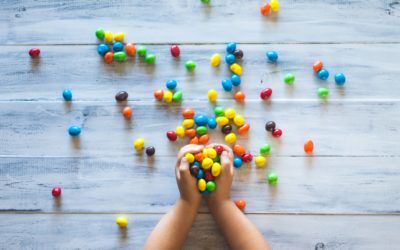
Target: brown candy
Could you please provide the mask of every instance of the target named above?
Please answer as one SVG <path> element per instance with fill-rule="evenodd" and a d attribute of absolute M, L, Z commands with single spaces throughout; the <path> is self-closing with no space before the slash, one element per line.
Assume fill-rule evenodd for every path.
<path fill-rule="evenodd" d="M 115 97 L 116 101 L 120 102 L 125 101 L 126 101 L 128 97 L 128 93 L 125 91 L 121 91 L 117 93 Z"/>
<path fill-rule="evenodd" d="M 153 156 L 155 153 L 155 148 L 151 146 L 150 146 L 146 148 L 146 154 L 149 156 Z"/>
<path fill-rule="evenodd" d="M 270 121 L 266 123 L 265 128 L 266 130 L 271 132 L 274 131 L 274 130 L 276 126 L 275 122 L 274 121 Z"/>
<path fill-rule="evenodd" d="M 224 134 L 228 134 L 232 132 L 232 126 L 229 124 L 224 125 L 221 129 L 221 132 Z"/>

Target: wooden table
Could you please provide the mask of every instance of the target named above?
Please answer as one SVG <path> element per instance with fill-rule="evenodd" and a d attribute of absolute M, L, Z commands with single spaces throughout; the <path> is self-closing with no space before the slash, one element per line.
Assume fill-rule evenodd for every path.
<path fill-rule="evenodd" d="M 400 89 L 398 81 L 400 72 L 400 5 L 398 1 L 382 0 L 340 0 L 309 1 L 281 0 L 281 9 L 277 15 L 264 17 L 259 14 L 260 0 L 214 0 L 207 6 L 196 0 L 121 1 L 0 1 L 0 141 L 0 249 L 91 249 L 140 248 L 156 223 L 175 201 L 178 195 L 174 177 L 173 164 L 176 152 L 186 141 L 171 143 L 165 138 L 165 132 L 179 125 L 181 108 L 190 106 L 203 113 L 211 114 L 214 106 L 207 101 L 207 91 L 213 87 L 219 91 L 217 105 L 236 108 L 253 126 L 248 136 L 239 136 L 239 142 L 245 144 L 254 155 L 264 142 L 272 145 L 268 166 L 262 169 L 249 164 L 236 171 L 231 198 L 245 198 L 247 202 L 246 214 L 259 228 L 275 249 L 312 249 L 323 244 L 324 249 L 397 249 L 400 243 Z M 156 65 L 150 66 L 138 58 L 106 65 L 96 53 L 97 40 L 93 33 L 97 27 L 126 33 L 126 40 L 145 45 L 157 56 Z M 232 100 L 231 94 L 223 92 L 220 82 L 230 74 L 224 63 L 217 69 L 209 65 L 209 57 L 217 51 L 224 56 L 227 41 L 236 41 L 245 54 L 242 63 L 244 71 L 241 88 L 247 95 L 246 103 L 241 105 Z M 186 249 L 217 249 L 228 248 L 214 223 L 204 203 L 186 244 Z M 153 101 L 153 91 L 173 77 L 185 94 L 183 103 L 167 105 Z M 121 90 L 129 91 L 129 104 L 134 108 L 134 118 L 128 123 L 120 114 L 121 106 L 114 101 L 114 94 Z M 156 156 L 151 160 L 133 150 L 132 141 L 139 136 L 145 138 L 147 145 L 156 146 Z M 332 74 L 327 83 L 317 80 L 311 68 L 312 62 L 320 58 Z M 285 133 L 280 139 L 274 138 L 263 129 L 267 120 L 274 120 Z M 70 124 L 81 124 L 83 131 L 78 140 L 72 140 L 66 131 Z M 128 230 L 120 231 L 114 222 L 118 214 L 126 214 L 130 223 Z M 270 86 L 274 91 L 272 101 L 262 102 L 258 97 L 260 89 Z M 332 77 L 336 72 L 344 72 L 349 80 L 344 87 L 336 87 Z M 303 152 L 303 142 L 310 137 L 316 144 L 313 156 L 309 157 Z M 175 59 L 169 55 L 169 45 L 176 42 L 181 44 L 181 58 Z M 267 50 L 279 51 L 279 63 L 269 64 L 264 56 Z M 71 88 L 74 94 L 72 105 L 67 105 L 60 95 L 64 88 Z M 264 176 L 273 170 L 280 176 L 277 186 L 268 185 Z M 319 85 L 330 88 L 330 97 L 323 101 L 315 95 Z M 293 87 L 284 85 L 281 77 L 289 71 L 297 75 Z M 42 49 L 40 60 L 31 60 L 27 52 L 32 46 Z M 189 59 L 198 62 L 194 73 L 186 72 L 184 62 Z M 58 201 L 51 196 L 52 186 L 62 186 L 62 198 Z M 222 142 L 221 132 L 212 132 L 211 141 Z"/>

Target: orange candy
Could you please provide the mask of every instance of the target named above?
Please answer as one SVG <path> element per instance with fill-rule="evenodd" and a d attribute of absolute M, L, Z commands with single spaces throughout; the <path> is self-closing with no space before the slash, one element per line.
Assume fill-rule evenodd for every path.
<path fill-rule="evenodd" d="M 189 142 L 189 144 L 199 144 L 199 139 L 197 137 L 193 137 Z"/>
<path fill-rule="evenodd" d="M 163 99 L 164 91 L 161 89 L 159 89 L 154 92 L 154 96 L 156 100 L 161 101 Z"/>
<path fill-rule="evenodd" d="M 240 209 L 243 210 L 245 209 L 246 205 L 246 201 L 243 199 L 239 199 L 235 201 L 236 206 Z"/>
<path fill-rule="evenodd" d="M 323 62 L 318 60 L 319 61 L 315 61 L 313 65 L 313 69 L 316 73 L 317 72 L 321 70 L 323 66 Z"/>
<path fill-rule="evenodd" d="M 131 43 L 127 43 L 125 46 L 126 53 L 131 56 L 134 56 L 136 53 L 136 47 L 135 45 Z"/>
<path fill-rule="evenodd" d="M 133 111 L 132 108 L 127 106 L 128 107 L 125 107 L 122 111 L 123 116 L 127 119 L 130 119 L 132 116 Z"/>
<path fill-rule="evenodd" d="M 112 52 L 107 52 L 104 56 L 104 61 L 109 64 L 110 63 L 113 61 L 114 55 Z"/>
<path fill-rule="evenodd" d="M 238 134 L 242 135 L 246 134 L 249 130 L 250 128 L 250 124 L 246 123 L 245 124 L 238 128 L 237 130 Z"/>
<path fill-rule="evenodd" d="M 265 16 L 268 16 L 270 12 L 271 7 L 269 3 L 265 3 L 261 5 L 260 10 L 261 14 Z"/>
<path fill-rule="evenodd" d="M 245 98 L 245 93 L 241 91 L 239 91 L 235 93 L 234 96 L 235 100 L 239 102 L 244 102 Z"/>
<path fill-rule="evenodd" d="M 236 144 L 233 146 L 233 150 L 236 155 L 241 156 L 245 154 L 246 153 L 246 149 L 241 145 L 240 144 Z"/>
<path fill-rule="evenodd" d="M 195 114 L 193 109 L 191 108 L 187 108 L 182 111 L 182 116 L 186 119 L 190 119 L 194 117 L 194 113 Z"/>
<path fill-rule="evenodd" d="M 195 160 L 199 162 L 201 162 L 203 160 L 204 156 L 202 152 L 198 152 L 200 153 L 197 153 L 193 156 L 195 156 Z"/>
<path fill-rule="evenodd" d="M 194 138 L 196 135 L 196 130 L 192 128 L 193 129 L 189 129 L 185 130 L 185 135 L 189 137 L 190 138 Z"/>
<path fill-rule="evenodd" d="M 199 137 L 199 144 L 206 144 L 209 140 L 209 135 L 207 134 L 205 134 Z"/>
<path fill-rule="evenodd" d="M 307 140 L 304 144 L 304 149 L 305 153 L 310 154 L 312 154 L 314 148 L 314 144 L 312 140 Z"/>

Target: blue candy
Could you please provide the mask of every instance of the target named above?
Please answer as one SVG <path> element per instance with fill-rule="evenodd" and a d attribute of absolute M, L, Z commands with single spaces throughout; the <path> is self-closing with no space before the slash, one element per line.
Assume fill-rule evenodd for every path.
<path fill-rule="evenodd" d="M 81 128 L 78 126 L 71 126 L 70 128 L 69 126 L 68 133 L 72 136 L 78 136 L 81 132 Z"/>
<path fill-rule="evenodd" d="M 114 52 L 123 51 L 124 47 L 123 43 L 119 42 L 116 42 L 113 44 L 113 48 Z"/>
<path fill-rule="evenodd" d="M 208 127 L 211 129 L 215 129 L 217 126 L 216 119 L 214 118 L 209 118 L 208 121 Z"/>
<path fill-rule="evenodd" d="M 234 156 L 233 164 L 235 168 L 240 168 L 243 164 L 243 162 L 241 158 L 236 156 L 235 158 Z"/>
<path fill-rule="evenodd" d="M 222 81 L 222 86 L 224 89 L 224 90 L 228 92 L 232 90 L 233 85 L 230 79 L 225 79 L 223 80 Z"/>
<path fill-rule="evenodd" d="M 196 177 L 199 179 L 203 178 L 204 176 L 204 171 L 201 169 L 200 169 Z"/>
<path fill-rule="evenodd" d="M 232 54 L 227 54 L 225 58 L 226 63 L 229 64 L 229 65 L 234 63 L 236 59 L 234 55 Z"/>
<path fill-rule="evenodd" d="M 177 81 L 175 80 L 168 80 L 166 83 L 166 87 L 171 90 L 174 90 L 175 89 L 177 85 Z"/>
<path fill-rule="evenodd" d="M 275 51 L 268 51 L 266 54 L 266 56 L 268 59 L 269 60 L 272 62 L 276 62 L 278 59 L 278 53 Z"/>
<path fill-rule="evenodd" d="M 230 42 L 227 44 L 226 51 L 229 53 L 233 53 L 236 49 L 236 43 L 234 42 Z"/>
<path fill-rule="evenodd" d="M 65 89 L 62 94 L 65 101 L 71 101 L 72 99 L 72 91 L 68 89 Z"/>
<path fill-rule="evenodd" d="M 319 79 L 324 80 L 328 79 L 329 75 L 329 72 L 325 69 L 320 69 L 322 70 L 318 71 L 317 75 Z"/>
<path fill-rule="evenodd" d="M 200 192 L 202 196 L 206 196 L 209 195 L 209 191 L 207 189 L 203 191 L 200 191 Z"/>
<path fill-rule="evenodd" d="M 109 50 L 109 47 L 105 44 L 99 44 L 97 50 L 97 51 L 99 54 L 104 56 Z"/>
<path fill-rule="evenodd" d="M 193 165 L 195 165 L 199 167 L 201 166 L 200 162 L 196 161 L 195 162 L 194 160 Z"/>
<path fill-rule="evenodd" d="M 200 114 L 198 116 L 197 114 L 194 118 L 195 124 L 198 126 L 203 126 L 208 124 L 208 117 L 204 115 Z"/>
<path fill-rule="evenodd" d="M 335 73 L 334 79 L 335 77 L 335 81 L 337 85 L 344 85 L 346 81 L 346 78 L 344 74 L 342 73 L 337 73 L 336 75 Z"/>
<path fill-rule="evenodd" d="M 234 86 L 239 86 L 241 82 L 241 80 L 240 76 L 239 76 L 235 74 L 234 73 L 231 77 L 231 81 Z"/>

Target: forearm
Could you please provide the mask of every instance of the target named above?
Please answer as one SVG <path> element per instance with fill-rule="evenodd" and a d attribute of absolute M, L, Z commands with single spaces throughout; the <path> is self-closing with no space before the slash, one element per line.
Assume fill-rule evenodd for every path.
<path fill-rule="evenodd" d="M 189 231 L 196 217 L 197 213 L 198 204 L 191 204 L 188 202 L 181 199 L 178 199 L 175 205 L 160 221 L 147 240 L 144 249 L 181 249 Z"/>
<path fill-rule="evenodd" d="M 213 216 L 217 224 L 223 233 L 229 244 L 232 249 L 271 249 L 266 241 L 263 236 L 255 226 L 236 206 L 232 201 L 226 200 L 213 204 L 209 204 L 210 209 Z"/>

